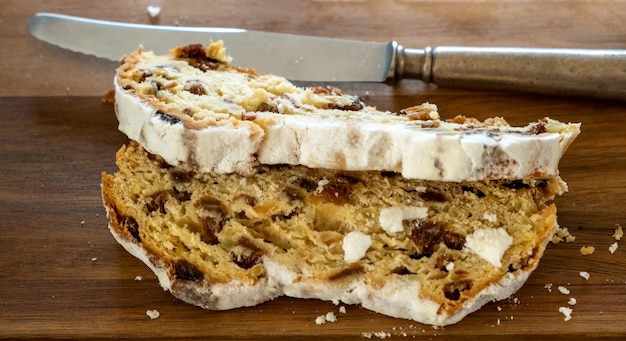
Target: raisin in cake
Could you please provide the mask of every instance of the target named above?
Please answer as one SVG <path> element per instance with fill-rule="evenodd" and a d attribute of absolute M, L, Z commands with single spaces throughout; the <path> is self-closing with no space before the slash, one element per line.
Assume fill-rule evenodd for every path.
<path fill-rule="evenodd" d="M 283 164 L 351 171 L 391 171 L 400 173 L 406 178 L 442 181 L 458 181 L 492 179 L 520 179 L 530 176 L 550 177 L 558 175 L 559 158 L 579 132 L 579 124 L 562 124 L 547 118 L 517 129 L 498 119 L 481 122 L 460 118 L 450 121 L 440 120 L 435 106 L 426 104 L 406 109 L 398 113 L 384 112 L 364 104 L 358 97 L 345 94 L 333 87 L 297 87 L 283 77 L 257 73 L 253 70 L 232 66 L 221 41 L 207 45 L 191 45 L 172 49 L 169 55 L 160 56 L 140 49 L 124 58 L 115 78 L 116 111 L 119 122 L 119 129 L 150 152 L 162 156 L 169 164 L 199 172 L 234 173 L 252 172 L 256 164 L 276 165 Z"/>
<path fill-rule="evenodd" d="M 117 152 L 118 173 L 102 175 L 103 195 L 112 234 L 124 248 L 147 264 L 157 275 L 161 285 L 181 300 L 209 309 L 227 309 L 258 304 L 281 295 L 356 304 L 387 315 L 435 325 L 453 324 L 490 301 L 504 299 L 517 290 L 537 266 L 547 244 L 557 228 L 556 209 L 552 199 L 567 189 L 559 176 L 491 180 L 448 182 L 408 179 L 395 172 L 333 170 L 286 165 L 258 165 L 249 172 L 231 174 L 192 172 L 178 165 L 172 166 L 161 157 L 147 152 L 137 143 L 132 141 Z"/>

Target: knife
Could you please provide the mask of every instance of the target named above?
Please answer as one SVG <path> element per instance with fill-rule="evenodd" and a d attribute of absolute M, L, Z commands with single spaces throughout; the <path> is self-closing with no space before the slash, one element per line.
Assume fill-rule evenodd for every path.
<path fill-rule="evenodd" d="M 398 81 L 404 78 L 417 79 L 438 85 L 474 89 L 508 90 L 544 94 L 591 97 L 620 100 L 626 100 L 626 50 L 498 47 L 427 47 L 423 49 L 406 48 L 395 41 L 387 42 L 374 42 L 256 31 L 233 28 L 162 26 L 124 23 L 90 19 L 51 13 L 38 13 L 29 20 L 28 26 L 33 37 L 70 50 L 113 60 L 118 60 L 141 45 L 146 49 L 162 55 L 175 46 L 223 40 L 228 52 L 238 66 L 255 68 L 259 72 L 276 74 L 295 81 L 328 82 L 380 82 L 389 80 Z"/>

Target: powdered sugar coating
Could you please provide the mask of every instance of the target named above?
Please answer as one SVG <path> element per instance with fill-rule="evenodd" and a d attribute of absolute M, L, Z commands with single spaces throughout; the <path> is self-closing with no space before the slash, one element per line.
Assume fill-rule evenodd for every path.
<path fill-rule="evenodd" d="M 117 234 L 116 230 L 110 227 L 113 236 L 128 252 L 142 261 L 156 274 L 161 286 L 183 301 L 209 309 L 224 310 L 245 306 L 252 306 L 282 295 L 298 298 L 314 298 L 348 304 L 360 304 L 367 309 L 398 318 L 412 319 L 419 322 L 436 326 L 443 326 L 456 323 L 488 302 L 505 299 L 517 291 L 527 280 L 534 267 L 506 275 L 498 281 L 483 289 L 460 309 L 449 315 L 439 309 L 439 304 L 420 296 L 420 283 L 413 281 L 400 279 L 388 282 L 383 288 L 374 289 L 362 279 L 347 282 L 340 286 L 320 282 L 300 281 L 298 274 L 288 268 L 268 259 L 263 258 L 263 264 L 268 276 L 268 280 L 258 282 L 254 285 L 241 285 L 234 282 L 223 284 L 213 284 L 209 287 L 192 286 L 182 290 L 175 285 L 176 279 L 171 278 L 167 268 L 151 257 L 145 249 Z M 206 297 L 204 301 L 198 301 L 198 297 Z M 205 304 L 210 301 L 213 305 Z"/>
<path fill-rule="evenodd" d="M 267 281 L 259 281 L 254 285 L 232 281 L 224 284 L 220 283 L 213 283 L 208 287 L 203 287 L 195 285 L 189 285 L 172 277 L 169 266 L 164 264 L 139 245 L 130 241 L 119 235 L 113 227 L 109 224 L 109 229 L 116 240 L 124 249 L 147 265 L 157 277 L 160 284 L 164 291 L 169 291 L 178 298 L 184 301 L 207 309 L 220 310 L 226 310 L 246 306 L 253 306 L 272 299 L 276 297 L 280 294 L 279 288 L 274 285 L 269 285 Z"/>
<path fill-rule="evenodd" d="M 398 119 L 390 113 L 379 112 L 369 107 L 363 117 L 352 118 L 329 111 L 327 118 L 313 115 L 256 112 L 253 121 L 242 120 L 235 124 L 213 125 L 200 128 L 186 126 L 181 122 L 172 122 L 159 116 L 157 109 L 120 86 L 116 77 L 116 110 L 120 130 L 151 152 L 161 156 L 171 165 L 186 165 L 195 171 L 227 173 L 236 172 L 247 173 L 257 164 L 288 164 L 342 170 L 371 170 L 400 172 L 405 178 L 441 181 L 468 181 L 499 178 L 516 179 L 535 175 L 553 176 L 558 174 L 558 162 L 569 145 L 580 131 L 577 124 L 564 125 L 549 119 L 548 124 L 559 126 L 558 131 L 535 134 L 530 131 L 532 127 L 519 128 L 493 126 L 482 130 L 469 130 L 465 125 L 435 120 L 437 128 L 423 128 L 419 122 Z"/>
<path fill-rule="evenodd" d="M 247 172 L 255 162 L 254 155 L 259 149 L 262 141 L 263 132 L 256 125 L 222 126 L 215 126 L 205 129 L 188 129 L 180 122 L 173 124 L 159 117 L 156 109 L 148 105 L 138 97 L 132 96 L 122 89 L 116 84 L 116 113 L 119 123 L 118 128 L 131 139 L 137 141 L 148 150 L 163 157 L 169 164 L 174 165 L 192 164 L 197 165 L 201 171 L 222 173 Z"/>

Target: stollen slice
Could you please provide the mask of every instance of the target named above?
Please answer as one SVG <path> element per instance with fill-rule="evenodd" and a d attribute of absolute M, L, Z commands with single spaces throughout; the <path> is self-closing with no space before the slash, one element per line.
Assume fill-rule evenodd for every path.
<path fill-rule="evenodd" d="M 346 171 L 391 171 L 401 173 L 405 178 L 438 181 L 456 181 L 492 179 L 522 179 L 530 176 L 547 177 L 558 175 L 558 161 L 580 131 L 580 125 L 565 123 L 545 118 L 522 127 L 511 127 L 504 119 L 496 118 L 483 122 L 463 117 L 441 121 L 435 105 L 426 103 L 394 113 L 380 110 L 367 105 L 356 96 L 345 94 L 336 87 L 297 87 L 285 78 L 231 65 L 222 41 L 206 45 L 191 45 L 172 49 L 170 55 L 157 55 L 140 49 L 124 57 L 115 77 L 115 103 L 120 130 L 147 150 L 164 158 L 169 164 L 197 172 L 236 173 L 252 172 L 253 166 L 286 164 Z"/>
<path fill-rule="evenodd" d="M 133 140 L 117 152 L 118 173 L 102 175 L 103 196 L 113 236 L 125 249 L 148 265 L 156 274 L 162 287 L 183 301 L 208 309 L 221 310 L 256 305 L 282 295 L 356 304 L 383 314 L 434 325 L 451 325 L 488 302 L 506 298 L 519 289 L 537 266 L 545 248 L 558 226 L 553 198 L 566 190 L 566 185 L 558 176 L 529 179 L 449 182 L 407 179 L 393 172 L 331 170 L 287 165 L 258 165 L 248 174 L 198 173 L 170 165 L 161 157 L 147 152 Z"/>

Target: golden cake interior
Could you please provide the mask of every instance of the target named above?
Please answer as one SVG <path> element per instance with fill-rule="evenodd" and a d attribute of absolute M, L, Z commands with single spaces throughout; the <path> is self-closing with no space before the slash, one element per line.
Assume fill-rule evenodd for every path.
<path fill-rule="evenodd" d="M 451 183 L 408 180 L 395 173 L 379 172 L 347 172 L 292 166 L 257 166 L 254 174 L 196 174 L 168 165 L 157 156 L 148 153 L 132 141 L 117 152 L 118 173 L 103 175 L 103 194 L 113 229 L 130 242 L 138 244 L 171 266 L 171 276 L 180 280 L 214 283 L 226 283 L 235 280 L 253 284 L 267 276 L 262 260 L 268 258 L 297 272 L 301 281 L 321 280 L 331 284 L 359 279 L 376 288 L 397 277 L 410 278 L 422 284 L 420 295 L 441 304 L 441 309 L 451 311 L 485 287 L 498 281 L 505 273 L 534 269 L 543 253 L 546 240 L 557 230 L 556 209 L 551 199 L 565 190 L 565 185 L 559 177 L 535 179 Z M 464 248 L 465 237 L 482 228 L 503 228 L 514 240 L 505 252 L 498 267 Z M 382 210 L 390 207 L 427 207 L 428 216 L 424 219 L 402 220 L 402 232 L 389 233 L 382 228 L 379 219 Z M 370 236 L 372 243 L 361 260 L 351 263 L 344 261 L 343 238 L 353 230 Z"/>

